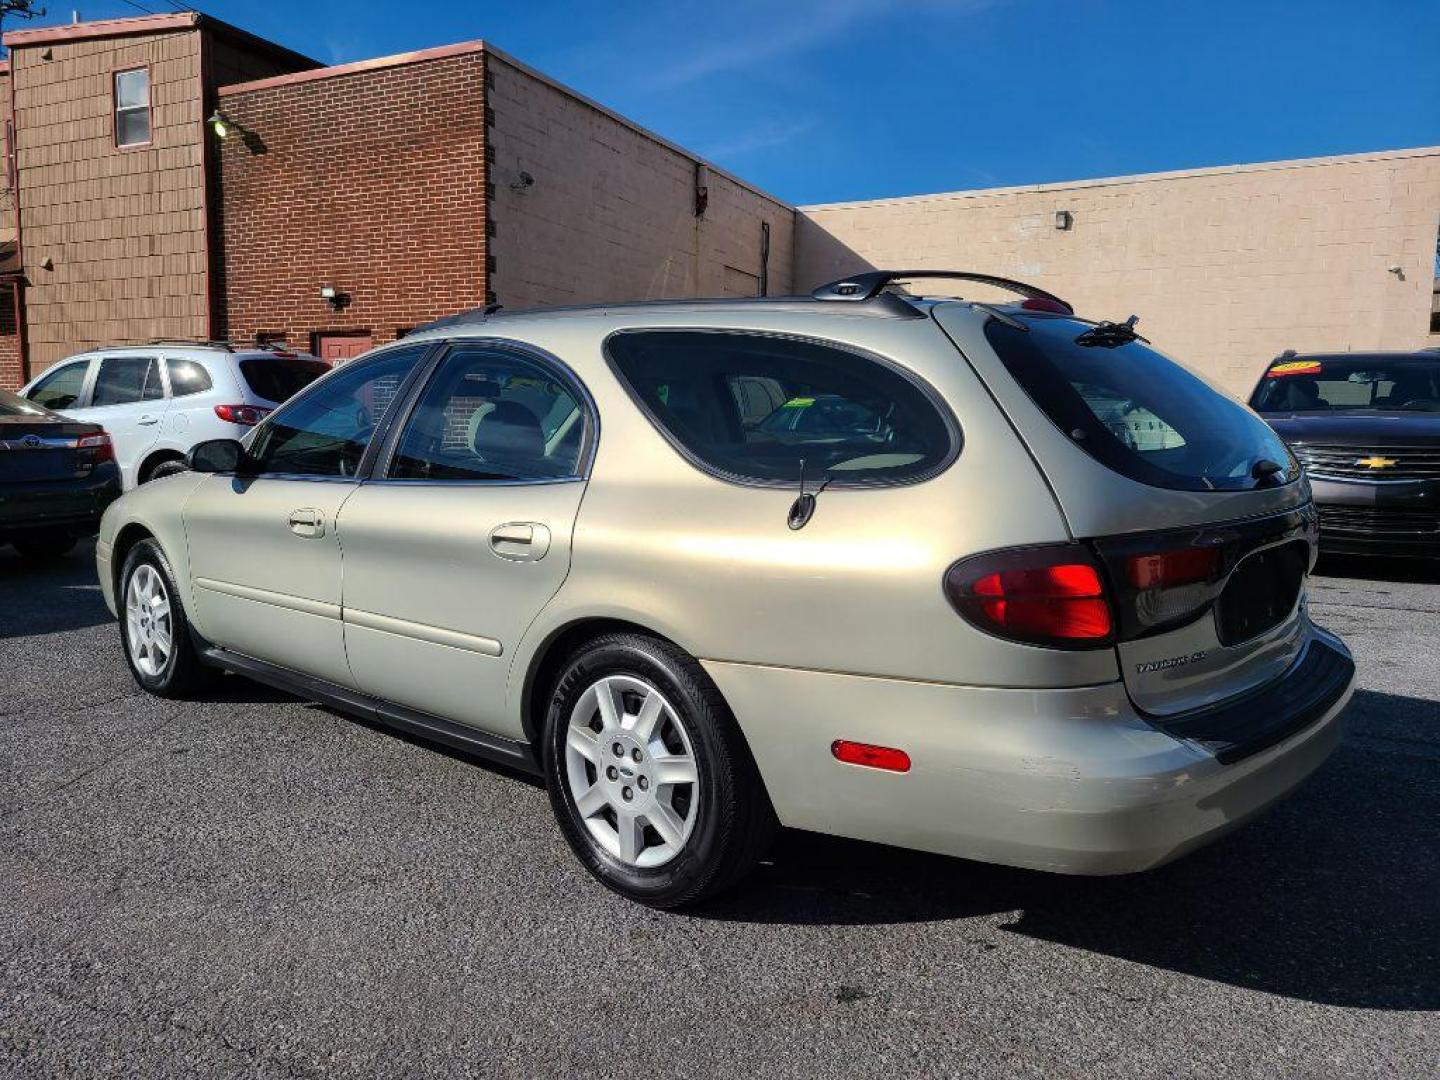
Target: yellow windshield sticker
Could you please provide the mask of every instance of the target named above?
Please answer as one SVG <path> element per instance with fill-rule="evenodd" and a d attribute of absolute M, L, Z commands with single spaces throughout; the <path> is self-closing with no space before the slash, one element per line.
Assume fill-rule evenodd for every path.
<path fill-rule="evenodd" d="M 1319 375 L 1323 371 L 1320 363 L 1316 361 L 1291 361 L 1274 365 L 1267 371 L 1267 377 L 1308 374 Z"/>

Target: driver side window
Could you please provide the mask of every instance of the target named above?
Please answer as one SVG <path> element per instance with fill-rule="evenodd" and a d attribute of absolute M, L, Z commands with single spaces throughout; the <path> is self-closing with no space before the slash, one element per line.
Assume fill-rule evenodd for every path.
<path fill-rule="evenodd" d="M 402 480 L 531 482 L 572 478 L 579 473 L 587 416 L 576 391 L 543 364 L 504 348 L 460 344 L 444 360 L 419 399 L 399 444 L 388 476 Z"/>
<path fill-rule="evenodd" d="M 397 350 L 345 369 L 327 377 L 286 405 L 259 429 L 248 453 L 254 474 L 314 477 L 354 477 L 370 440 L 398 393 L 400 385 L 428 347 L 421 346 Z"/>

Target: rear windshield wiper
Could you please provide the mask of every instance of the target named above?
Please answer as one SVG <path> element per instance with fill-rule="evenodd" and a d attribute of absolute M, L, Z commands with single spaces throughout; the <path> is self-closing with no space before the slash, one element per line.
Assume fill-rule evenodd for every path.
<path fill-rule="evenodd" d="M 1138 315 L 1132 314 L 1123 324 L 1106 321 L 1099 323 L 1082 333 L 1074 339 L 1076 344 L 1088 347 L 1104 347 L 1109 348 L 1137 341 L 1149 342 L 1135 331 L 1135 326 L 1138 321 Z"/>

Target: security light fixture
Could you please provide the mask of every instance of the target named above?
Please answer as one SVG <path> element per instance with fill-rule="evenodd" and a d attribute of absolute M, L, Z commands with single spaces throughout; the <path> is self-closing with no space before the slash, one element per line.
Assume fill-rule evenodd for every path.
<path fill-rule="evenodd" d="M 1071 212 L 1067 210 L 1057 210 L 1054 215 L 1055 229 L 1062 231 L 1067 231 L 1072 228 L 1073 220 L 1073 216 Z"/>
<path fill-rule="evenodd" d="M 222 140 L 226 138 L 230 132 L 236 125 L 217 108 L 207 120 L 215 135 Z"/>

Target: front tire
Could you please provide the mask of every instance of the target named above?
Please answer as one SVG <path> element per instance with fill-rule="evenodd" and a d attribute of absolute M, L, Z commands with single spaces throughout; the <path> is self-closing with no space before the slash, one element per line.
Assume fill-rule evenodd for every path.
<path fill-rule="evenodd" d="M 555 686 L 547 716 L 543 752 L 547 787 L 560 828 L 582 865 L 603 884 L 626 897 L 657 908 L 672 909 L 698 903 L 731 887 L 755 867 L 777 829 L 774 813 L 742 734 L 714 684 L 695 660 L 667 642 L 637 634 L 611 634 L 588 643 L 572 656 Z"/>
<path fill-rule="evenodd" d="M 211 682 L 216 672 L 203 664 L 192 640 L 187 619 L 171 567 L 158 543 L 150 538 L 137 543 L 128 554 L 122 567 L 118 593 L 121 637 L 127 662 L 137 683 L 150 694 L 165 698 L 184 698 L 192 695 Z"/>

